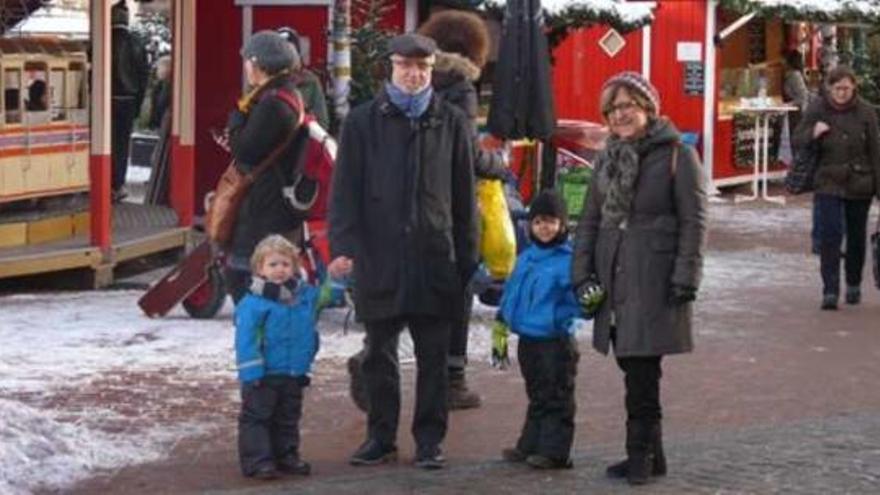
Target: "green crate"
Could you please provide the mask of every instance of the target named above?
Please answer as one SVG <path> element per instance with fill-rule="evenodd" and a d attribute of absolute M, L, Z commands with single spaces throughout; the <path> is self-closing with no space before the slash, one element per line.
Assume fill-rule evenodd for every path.
<path fill-rule="evenodd" d="M 585 167 L 578 167 L 574 168 L 567 168 L 560 171 L 558 178 L 559 189 L 565 203 L 568 215 L 573 220 L 581 214 L 584 203 L 588 195 L 592 178 L 592 169 Z"/>

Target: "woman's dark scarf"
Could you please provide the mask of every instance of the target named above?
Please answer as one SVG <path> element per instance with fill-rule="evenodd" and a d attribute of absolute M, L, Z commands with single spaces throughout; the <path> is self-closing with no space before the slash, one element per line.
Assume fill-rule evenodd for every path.
<path fill-rule="evenodd" d="M 678 141 L 680 136 L 676 128 L 666 118 L 650 118 L 644 135 L 634 140 L 624 140 L 614 135 L 610 136 L 603 151 L 598 156 L 596 162 L 599 184 L 606 193 L 601 207 L 601 226 L 606 227 L 620 227 L 629 216 L 640 170 L 641 160 L 652 148 L 663 144 Z"/>

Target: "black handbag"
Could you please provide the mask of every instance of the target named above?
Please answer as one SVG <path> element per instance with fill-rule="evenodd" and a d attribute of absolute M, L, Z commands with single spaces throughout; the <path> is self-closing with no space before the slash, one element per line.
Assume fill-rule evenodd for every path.
<path fill-rule="evenodd" d="M 874 232 L 871 236 L 870 241 L 871 250 L 873 261 L 873 273 L 875 285 L 880 290 L 880 218 L 878 218 L 878 224 Z"/>
<path fill-rule="evenodd" d="M 812 140 L 804 146 L 794 150 L 794 160 L 785 178 L 784 183 L 785 189 L 792 194 L 800 194 L 812 191 L 815 189 L 814 180 L 819 164 L 820 153 L 818 140 Z"/>

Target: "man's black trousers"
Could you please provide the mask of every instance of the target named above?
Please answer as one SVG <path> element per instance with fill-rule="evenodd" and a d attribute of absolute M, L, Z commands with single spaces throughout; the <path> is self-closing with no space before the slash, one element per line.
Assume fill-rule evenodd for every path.
<path fill-rule="evenodd" d="M 447 359 L 451 320 L 434 317 L 415 316 L 383 320 L 366 321 L 367 347 L 362 366 L 363 375 L 369 395 L 368 436 L 386 447 L 395 446 L 400 412 L 400 378 L 398 356 L 398 337 L 404 326 L 408 326 L 413 342 L 417 365 L 416 394 L 412 431 L 418 448 L 427 449 L 439 446 L 445 437 L 447 426 L 447 400 L 448 380 Z"/>

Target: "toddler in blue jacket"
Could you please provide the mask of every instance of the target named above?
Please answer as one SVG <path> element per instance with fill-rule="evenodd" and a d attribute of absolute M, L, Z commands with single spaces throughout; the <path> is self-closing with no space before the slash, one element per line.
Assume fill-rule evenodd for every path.
<path fill-rule="evenodd" d="M 258 244 L 251 259 L 253 278 L 248 292 L 238 303 L 235 310 L 235 341 L 238 376 L 241 383 L 242 404 L 239 419 L 239 455 L 243 475 L 260 479 L 272 479 L 281 474 L 310 475 L 310 465 L 299 458 L 299 422 L 302 411 L 303 389 L 309 385 L 309 373 L 318 348 L 316 325 L 321 290 L 308 284 L 299 277 L 299 249 L 281 235 L 269 235 Z"/>
<path fill-rule="evenodd" d="M 503 450 L 505 461 L 524 462 L 537 469 L 571 468 L 570 454 L 574 431 L 575 403 L 574 392 L 579 354 L 574 336 L 577 318 L 581 318 L 581 309 L 574 294 L 570 274 L 573 249 L 568 239 L 567 215 L 564 201 L 553 191 L 544 191 L 533 200 L 528 215 L 532 245 L 518 256 L 515 268 L 505 285 L 493 334 L 493 360 L 503 363 L 507 360 L 506 340 L 508 328 L 519 336 L 517 356 L 525 383 L 529 403 L 523 428 L 515 447 Z"/>

